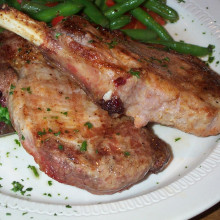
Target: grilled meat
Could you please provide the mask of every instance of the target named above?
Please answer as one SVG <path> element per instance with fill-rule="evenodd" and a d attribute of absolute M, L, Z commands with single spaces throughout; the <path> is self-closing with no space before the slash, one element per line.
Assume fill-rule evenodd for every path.
<path fill-rule="evenodd" d="M 18 73 L 18 79 L 11 88 L 8 100 L 8 107 L 12 122 L 26 151 L 31 154 L 39 165 L 41 170 L 51 177 L 62 183 L 70 184 L 89 191 L 96 194 L 111 194 L 130 187 L 130 186 L 143 179 L 148 172 L 152 172 L 156 173 L 162 170 L 170 159 L 171 153 L 169 147 L 149 130 L 135 128 L 132 121 L 125 117 L 121 118 L 113 119 L 106 112 L 92 102 L 87 96 L 84 91 L 77 86 L 69 74 L 62 73 L 55 68 L 48 65 L 39 51 L 33 47 L 25 40 L 12 33 L 4 32 L 0 37 L 0 58 Z M 0 71 L 1 79 L 7 82 L 7 75 Z"/>
<path fill-rule="evenodd" d="M 38 22 L 31 19 L 27 16 L 4 5 L 0 11 L 0 25 L 11 30 L 39 46 L 48 58 L 59 65 L 61 69 L 69 72 L 78 83 L 91 97 L 96 102 L 111 113 L 123 113 L 134 118 L 135 127 L 140 127 L 145 125 L 150 121 L 174 127 L 187 132 L 200 136 L 217 135 L 220 131 L 220 115 L 219 111 L 220 103 L 220 76 L 213 71 L 197 58 L 192 56 L 179 54 L 173 51 L 167 51 L 163 46 L 149 45 L 145 45 L 131 40 L 127 38 L 119 32 L 111 32 L 103 28 L 94 26 L 82 17 L 76 16 L 71 17 L 60 23 L 57 27 L 50 29 L 43 23 Z"/>

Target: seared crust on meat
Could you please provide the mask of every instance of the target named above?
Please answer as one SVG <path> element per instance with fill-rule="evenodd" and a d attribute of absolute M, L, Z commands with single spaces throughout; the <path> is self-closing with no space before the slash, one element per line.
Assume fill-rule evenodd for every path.
<path fill-rule="evenodd" d="M 25 149 L 32 155 L 42 171 L 59 182 L 75 186 L 96 194 L 111 194 L 122 190 L 128 188 L 137 182 L 143 179 L 147 173 L 152 172 L 156 173 L 164 169 L 171 157 L 171 153 L 167 144 L 160 140 L 150 131 L 146 129 L 138 129 L 133 126 L 133 122 L 125 117 L 113 119 L 107 113 L 98 106 L 91 102 L 83 90 L 77 86 L 69 74 L 62 73 L 55 68 L 48 65 L 43 57 L 36 48 L 32 47 L 28 42 L 15 35 L 5 32 L 0 36 L 1 48 L 0 58 L 8 62 L 17 71 L 19 78 L 13 90 L 13 94 L 9 96 L 8 108 L 15 128 Z M 4 48 L 8 48 L 10 55 L 6 56 Z"/>
<path fill-rule="evenodd" d="M 220 115 L 219 111 L 220 103 L 220 76 L 195 57 L 179 54 L 173 51 L 167 51 L 163 46 L 141 44 L 126 37 L 120 32 L 116 31 L 112 32 L 101 27 L 94 26 L 82 17 L 77 16 L 73 16 L 60 23 L 57 27 L 50 29 L 40 22 L 34 21 L 24 14 L 4 5 L 0 11 L 0 25 L 17 33 L 40 47 L 47 57 L 55 63 L 64 71 L 69 71 L 77 82 L 95 102 L 100 103 L 103 108 L 111 113 L 123 113 L 134 118 L 135 127 L 140 127 L 145 125 L 150 121 L 178 128 L 186 132 L 201 136 L 215 135 L 220 133 Z M 36 37 L 31 36 L 35 32 Z M 19 25 L 20 29 L 15 25 Z"/>

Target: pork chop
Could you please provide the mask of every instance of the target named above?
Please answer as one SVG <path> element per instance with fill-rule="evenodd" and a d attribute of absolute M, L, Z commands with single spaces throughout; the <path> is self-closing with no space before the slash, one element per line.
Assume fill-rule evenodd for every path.
<path fill-rule="evenodd" d="M 78 83 L 90 96 L 93 100 L 111 113 L 123 113 L 134 118 L 135 127 L 140 127 L 146 125 L 149 121 L 155 122 L 174 127 L 186 132 L 201 136 L 215 135 L 220 133 L 220 76 L 209 68 L 206 64 L 197 58 L 192 56 L 179 54 L 171 50 L 167 51 L 164 47 L 153 45 L 145 45 L 132 40 L 126 37 L 119 32 L 112 32 L 101 27 L 92 25 L 84 18 L 77 16 L 70 17 L 60 23 L 54 28 L 50 29 L 43 23 L 35 21 L 24 14 L 8 7 L 5 4 L 0 11 L 0 25 L 18 34 L 39 46 L 46 56 L 55 63 L 63 70 L 69 72 Z"/>
<path fill-rule="evenodd" d="M 170 158 L 171 154 L 169 147 L 149 130 L 135 128 L 132 121 L 125 117 L 113 119 L 103 110 L 89 99 L 83 90 L 78 87 L 69 74 L 62 73 L 55 68 L 47 64 L 40 52 L 25 40 L 14 34 L 5 31 L 0 37 L 0 59 L 9 65 L 18 73 L 18 80 L 12 83 L 9 90 L 5 85 L 4 90 L 9 91 L 8 99 L 7 103 L 11 118 L 12 123 L 20 138 L 20 140 L 26 151 L 32 155 L 42 171 L 59 182 L 75 186 L 96 194 L 111 194 L 127 188 L 141 180 L 149 173 L 153 172 L 156 173 L 163 170 Z M 0 77 L 6 82 L 9 75 L 0 70 Z"/>

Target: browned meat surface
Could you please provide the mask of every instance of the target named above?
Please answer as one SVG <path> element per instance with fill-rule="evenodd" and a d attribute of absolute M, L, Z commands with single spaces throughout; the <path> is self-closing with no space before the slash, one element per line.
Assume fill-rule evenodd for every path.
<path fill-rule="evenodd" d="M 7 32 L 3 32 L 0 36 L 0 59 L 9 64 L 18 74 L 18 81 L 15 82 L 8 99 L 8 106 L 12 121 L 15 128 L 25 149 L 31 154 L 39 165 L 41 170 L 51 177 L 60 182 L 76 186 L 96 194 L 109 194 L 117 192 L 127 188 L 144 178 L 148 172 L 152 172 L 156 173 L 162 170 L 170 159 L 171 153 L 169 147 L 149 130 L 135 128 L 132 121 L 125 117 L 121 118 L 113 119 L 103 110 L 88 99 L 87 95 L 78 87 L 72 79 L 69 74 L 62 73 L 53 67 L 47 64 L 40 53 L 26 41 L 16 35 Z M 0 70 L 0 76 L 4 81 L 8 80 L 8 75 Z"/>
<path fill-rule="evenodd" d="M 220 76 L 209 68 L 201 61 L 197 58 L 191 56 L 178 54 L 172 51 L 167 51 L 162 47 L 141 44 L 126 38 L 119 32 L 111 32 L 100 27 L 96 27 L 92 25 L 86 20 L 81 17 L 75 16 L 68 18 L 53 29 L 47 28 L 45 24 L 33 20 L 21 13 L 4 6 L 0 11 L 0 25 L 17 33 L 40 47 L 47 57 L 58 65 L 62 70 L 69 71 L 82 88 L 98 103 L 105 109 L 112 113 L 123 113 L 134 118 L 135 127 L 140 127 L 145 125 L 150 121 L 172 126 L 187 132 L 200 136 L 217 135 L 220 131 L 220 115 L 219 111 L 220 103 Z"/>

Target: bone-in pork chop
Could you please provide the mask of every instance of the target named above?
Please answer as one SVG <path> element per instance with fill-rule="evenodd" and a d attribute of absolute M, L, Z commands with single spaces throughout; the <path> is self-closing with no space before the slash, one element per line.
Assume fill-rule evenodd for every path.
<path fill-rule="evenodd" d="M 126 38 L 119 32 L 111 32 L 105 29 L 93 25 L 83 18 L 78 16 L 71 17 L 60 23 L 57 27 L 50 29 L 43 23 L 38 22 L 31 19 L 22 13 L 3 5 L 0 11 L 0 25 L 18 34 L 39 46 L 46 56 L 72 75 L 78 83 L 94 100 L 111 113 L 123 113 L 134 118 L 135 127 L 140 127 L 145 125 L 150 121 L 172 126 L 187 132 L 200 136 L 217 135 L 220 131 L 220 76 L 213 71 L 197 58 L 192 56 L 179 54 L 173 51 L 167 51 L 163 47 L 152 45 L 145 45 Z"/>
<path fill-rule="evenodd" d="M 89 99 L 83 90 L 78 87 L 72 79 L 69 74 L 62 73 L 53 67 L 48 65 L 40 53 L 25 40 L 16 35 L 5 31 L 0 37 L 0 60 L 11 65 L 18 74 L 18 80 L 14 77 L 10 89 L 4 88 L 4 95 L 8 90 L 8 107 L 13 125 L 17 132 L 24 147 L 34 158 L 39 165 L 41 170 L 51 177 L 60 182 L 76 186 L 96 194 L 111 194 L 127 188 L 144 178 L 148 172 L 152 172 L 156 173 L 162 170 L 170 159 L 171 152 L 167 145 L 148 130 L 135 128 L 132 121 L 125 117 L 121 118 L 113 119 L 103 110 Z M 6 82 L 9 75 L 0 69 L 0 77 Z"/>

